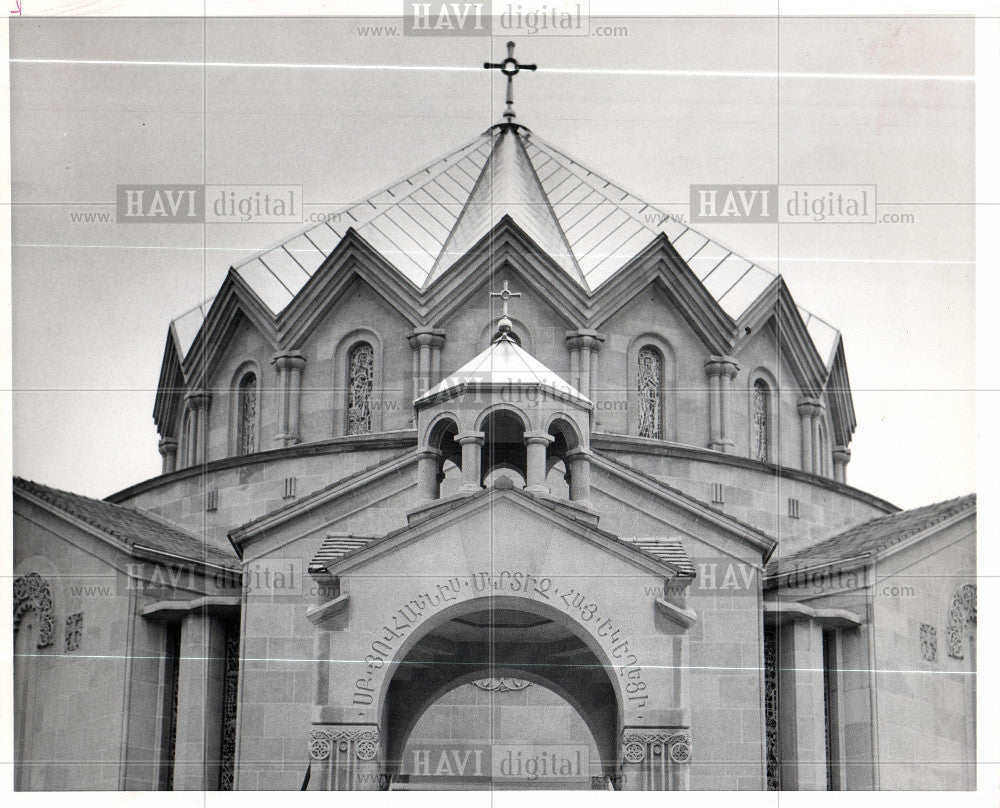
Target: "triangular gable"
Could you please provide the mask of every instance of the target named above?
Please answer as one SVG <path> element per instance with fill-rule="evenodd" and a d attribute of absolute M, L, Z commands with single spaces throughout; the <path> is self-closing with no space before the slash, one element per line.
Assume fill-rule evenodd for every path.
<path fill-rule="evenodd" d="M 764 323 L 773 318 L 782 352 L 788 359 L 796 375 L 799 386 L 812 395 L 818 395 L 823 388 L 827 377 L 826 365 L 819 353 L 800 313 L 783 278 L 777 276 L 774 280 L 737 322 L 737 333 L 746 335 L 741 343 L 758 331 Z"/>
<path fill-rule="evenodd" d="M 835 445 L 848 446 L 856 428 L 857 424 L 842 338 L 838 337 L 831 368 L 826 387 L 826 393 L 829 402 L 834 441 Z"/>
<path fill-rule="evenodd" d="M 176 334 L 171 323 L 169 328 L 163 355 L 154 404 L 153 417 L 158 433 L 163 437 L 176 437 L 179 418 L 183 404 L 184 384 L 185 380 L 180 359 L 181 355 Z"/>
<path fill-rule="evenodd" d="M 718 354 L 727 354 L 733 345 L 735 324 L 709 293 L 676 251 L 666 235 L 659 234 L 625 267 L 595 293 L 592 327 L 599 328 L 654 282 L 660 288 L 699 337 L 712 352 Z"/>
<path fill-rule="evenodd" d="M 509 266 L 518 276 L 522 285 L 519 291 L 537 293 L 540 300 L 548 301 L 555 313 L 565 318 L 568 328 L 574 322 L 586 321 L 589 315 L 588 297 L 584 289 L 553 261 L 516 221 L 505 215 L 459 261 L 422 291 L 425 302 L 427 322 L 439 324 L 452 313 L 464 307 L 487 280 Z"/>
<path fill-rule="evenodd" d="M 276 351 L 280 345 L 276 325 L 270 313 L 253 292 L 231 268 L 217 296 L 216 296 L 196 337 L 182 364 L 187 379 L 207 379 L 227 347 L 231 336 L 239 323 L 241 317 L 245 318 Z"/>
<path fill-rule="evenodd" d="M 277 319 L 283 345 L 291 349 L 301 345 L 355 278 L 360 279 L 415 327 L 422 323 L 418 289 L 406 278 L 398 273 L 386 259 L 356 231 L 349 228 L 340 242 L 320 268 L 302 288 L 297 296 Z"/>
<path fill-rule="evenodd" d="M 650 552 L 635 543 L 622 540 L 613 534 L 598 528 L 591 518 L 577 518 L 578 509 L 568 502 L 560 503 L 560 507 L 552 507 L 552 500 L 517 489 L 490 488 L 459 498 L 432 505 L 422 514 L 412 515 L 408 525 L 342 555 L 325 567 L 328 573 L 335 576 L 439 530 L 444 526 L 485 511 L 494 512 L 503 501 L 540 521 L 555 524 L 558 528 L 598 547 L 604 551 L 654 574 L 663 575 L 670 578 L 688 576 L 682 566 Z"/>

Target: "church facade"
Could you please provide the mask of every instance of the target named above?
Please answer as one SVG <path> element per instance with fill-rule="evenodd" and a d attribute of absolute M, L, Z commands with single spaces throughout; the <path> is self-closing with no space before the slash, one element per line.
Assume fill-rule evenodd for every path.
<path fill-rule="evenodd" d="M 428 167 L 231 269 L 216 295 L 169 324 L 155 407 L 163 474 L 98 501 L 20 479 L 14 482 L 15 759 L 18 789 L 240 789 L 598 788 L 612 790 L 835 790 L 975 788 L 975 500 L 972 496 L 906 511 L 846 483 L 855 419 L 843 341 L 836 329 L 800 306 L 782 278 L 658 212 L 509 118 Z"/>

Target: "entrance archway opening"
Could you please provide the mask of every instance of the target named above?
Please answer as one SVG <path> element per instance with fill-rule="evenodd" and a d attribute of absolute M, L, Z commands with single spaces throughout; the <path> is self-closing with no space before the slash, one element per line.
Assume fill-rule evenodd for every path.
<path fill-rule="evenodd" d="M 619 725 L 619 697 L 609 671 L 565 614 L 518 598 L 481 598 L 449 609 L 449 614 L 415 642 L 395 668 L 385 694 L 383 720 L 387 773 L 394 788 L 588 788 L 616 774 Z"/>

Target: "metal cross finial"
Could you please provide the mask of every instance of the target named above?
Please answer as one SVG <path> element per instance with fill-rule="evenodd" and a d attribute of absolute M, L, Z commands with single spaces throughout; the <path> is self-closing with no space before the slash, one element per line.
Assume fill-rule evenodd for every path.
<path fill-rule="evenodd" d="M 498 330 L 501 335 L 511 331 L 513 324 L 509 317 L 508 306 L 509 298 L 522 296 L 520 292 L 510 292 L 508 285 L 508 281 L 504 279 L 502 291 L 498 292 L 490 292 L 490 297 L 499 297 L 502 301 L 502 315 L 498 323 Z"/>
<path fill-rule="evenodd" d="M 502 116 L 509 121 L 515 117 L 515 113 L 513 109 L 513 77 L 522 70 L 533 71 L 537 70 L 537 64 L 521 64 L 515 59 L 514 54 L 515 43 L 511 40 L 507 45 L 508 56 L 502 63 L 485 62 L 483 66 L 487 69 L 499 69 L 507 78 L 506 105 L 507 109 Z"/>
<path fill-rule="evenodd" d="M 509 298 L 522 296 L 520 292 L 511 292 L 508 287 L 508 281 L 504 279 L 502 291 L 498 292 L 490 292 L 490 297 L 499 297 L 502 301 L 502 317 L 505 318 L 509 317 L 508 306 Z"/>

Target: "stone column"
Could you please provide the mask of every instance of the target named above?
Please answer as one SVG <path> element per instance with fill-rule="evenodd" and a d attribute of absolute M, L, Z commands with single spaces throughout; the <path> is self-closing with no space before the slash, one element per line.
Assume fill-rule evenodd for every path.
<path fill-rule="evenodd" d="M 673 791 L 688 790 L 690 786 L 691 741 L 688 728 L 658 727 L 627 727 L 623 730 L 621 790 L 640 791 Z"/>
<path fill-rule="evenodd" d="M 407 337 L 415 356 L 415 383 L 416 397 L 422 395 L 439 381 L 440 367 L 440 352 L 444 342 L 444 332 L 436 329 L 417 329 Z"/>
<path fill-rule="evenodd" d="M 825 473 L 823 466 L 823 454 L 820 443 L 820 426 L 822 414 L 825 408 L 822 402 L 818 400 L 815 403 L 811 418 L 812 458 L 812 470 L 814 474 L 821 475 Z"/>
<path fill-rule="evenodd" d="M 309 741 L 310 769 L 311 773 L 309 790 L 346 790 L 365 791 L 378 790 L 384 785 L 381 771 L 379 730 L 376 724 L 316 724 L 311 731 Z"/>
<path fill-rule="evenodd" d="M 826 790 L 826 740 L 825 725 L 823 637 L 821 627 L 812 620 L 807 618 L 790 621 L 780 627 L 778 647 L 778 709 L 781 779 L 782 788 L 786 790 Z"/>
<path fill-rule="evenodd" d="M 185 615 L 182 621 L 178 675 L 177 714 L 173 790 L 218 790 L 221 749 L 221 727 L 224 696 L 225 626 L 219 618 L 197 611 Z"/>
<path fill-rule="evenodd" d="M 165 437 L 160 440 L 158 446 L 159 451 L 162 457 L 162 474 L 166 474 L 175 471 L 176 467 L 178 444 L 177 440 L 169 437 Z"/>
<path fill-rule="evenodd" d="M 276 354 L 272 361 L 278 374 L 278 434 L 274 437 L 279 446 L 292 446 L 301 441 L 299 428 L 301 399 L 301 373 L 306 360 L 300 351 L 288 351 Z"/>
<path fill-rule="evenodd" d="M 205 462 L 207 458 L 206 452 L 207 440 L 207 414 L 210 401 L 210 393 L 196 390 L 188 393 L 185 398 L 191 414 L 189 425 L 191 433 L 190 444 L 191 450 L 188 465 L 195 465 Z"/>
<path fill-rule="evenodd" d="M 442 453 L 438 450 L 432 448 L 428 448 L 418 452 L 417 477 L 417 495 L 420 500 L 427 501 L 435 500 L 440 498 L 440 475 Z"/>
<path fill-rule="evenodd" d="M 846 466 L 849 462 L 851 457 L 851 450 L 845 445 L 838 445 L 833 448 L 832 454 L 834 479 L 838 482 L 846 484 Z"/>
<path fill-rule="evenodd" d="M 800 419 L 801 465 L 803 471 L 812 473 L 814 468 L 813 447 L 814 443 L 813 432 L 813 415 L 817 408 L 817 400 L 803 397 L 799 401 L 797 407 Z"/>
<path fill-rule="evenodd" d="M 546 461 L 546 452 L 548 445 L 552 443 L 555 438 L 547 433 L 536 432 L 525 434 L 525 439 L 527 459 L 526 466 L 526 490 L 530 492 L 546 493 L 550 490 L 545 483 L 547 474 Z"/>
<path fill-rule="evenodd" d="M 590 452 L 582 448 L 577 448 L 567 453 L 566 462 L 568 466 L 570 489 L 570 499 L 585 505 L 590 505 Z"/>
<path fill-rule="evenodd" d="M 709 407 L 710 437 L 709 448 L 723 452 L 731 452 L 735 445 L 731 423 L 732 395 L 732 381 L 739 369 L 734 358 L 727 356 L 712 356 L 704 363 L 709 382 Z"/>
<path fill-rule="evenodd" d="M 594 330 L 582 329 L 572 332 L 567 332 L 566 339 L 567 345 L 570 351 L 570 383 L 584 396 L 590 398 L 594 387 L 594 369 L 596 365 L 596 355 L 605 337 Z"/>
<path fill-rule="evenodd" d="M 462 453 L 462 490 L 466 492 L 475 492 L 481 489 L 480 475 L 481 463 L 481 451 L 485 441 L 485 432 L 465 432 L 456 436 L 455 440 L 460 444 Z"/>

